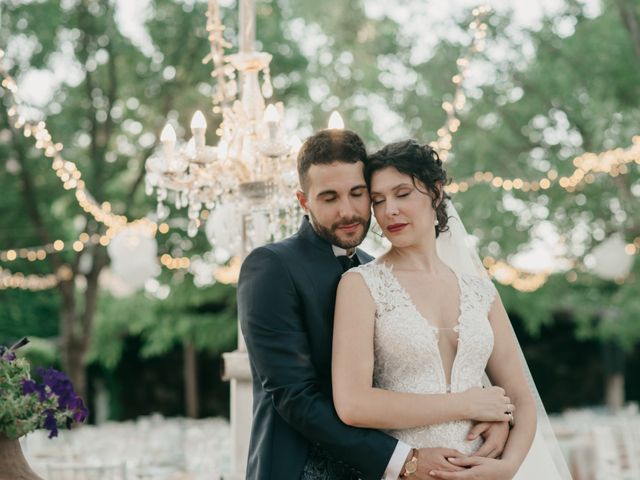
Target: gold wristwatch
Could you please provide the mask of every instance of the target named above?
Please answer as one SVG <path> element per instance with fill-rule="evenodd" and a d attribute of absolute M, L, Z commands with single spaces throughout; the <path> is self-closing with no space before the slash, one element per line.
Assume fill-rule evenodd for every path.
<path fill-rule="evenodd" d="M 404 473 L 400 476 L 403 478 L 407 478 L 416 472 L 418 467 L 418 451 L 415 447 L 411 451 L 411 458 L 405 463 L 404 468 Z"/>

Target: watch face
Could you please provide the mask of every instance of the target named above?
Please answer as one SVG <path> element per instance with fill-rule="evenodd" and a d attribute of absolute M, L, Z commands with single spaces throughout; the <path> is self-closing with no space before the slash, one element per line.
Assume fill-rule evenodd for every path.
<path fill-rule="evenodd" d="M 417 459 L 413 459 L 407 463 L 406 468 L 406 472 L 411 474 L 416 472 L 417 468 Z"/>

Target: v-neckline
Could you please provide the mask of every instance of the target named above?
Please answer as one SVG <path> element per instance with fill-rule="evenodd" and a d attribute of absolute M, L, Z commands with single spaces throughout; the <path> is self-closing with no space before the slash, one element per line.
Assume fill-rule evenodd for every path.
<path fill-rule="evenodd" d="M 461 324 L 463 300 L 462 289 L 462 283 L 460 277 L 454 270 L 449 267 L 449 269 L 454 276 L 455 277 L 458 289 L 458 313 L 455 325 L 452 327 L 437 327 L 426 317 L 421 313 L 406 288 L 402 285 L 400 281 L 393 271 L 393 266 L 383 262 L 377 263 L 385 268 L 408 303 L 421 319 L 430 327 L 438 330 L 443 329 L 452 329 L 456 330 Z"/>
<path fill-rule="evenodd" d="M 462 283 L 460 276 L 450 266 L 449 269 L 453 274 L 456 279 L 458 290 L 458 316 L 454 327 L 439 327 L 435 326 L 422 314 L 406 289 L 401 283 L 393 271 L 393 265 L 389 265 L 384 262 L 375 262 L 382 266 L 396 285 L 400 293 L 404 296 L 408 306 L 413 310 L 419 319 L 421 319 L 428 328 L 437 332 L 433 337 L 435 340 L 435 346 L 442 376 L 443 387 L 446 393 L 452 392 L 454 374 L 461 347 L 460 334 L 460 328 L 462 321 L 463 304 Z M 439 347 L 439 333 L 441 329 L 451 329 L 458 334 L 457 347 L 451 365 L 451 367 L 448 384 L 441 351 Z"/>

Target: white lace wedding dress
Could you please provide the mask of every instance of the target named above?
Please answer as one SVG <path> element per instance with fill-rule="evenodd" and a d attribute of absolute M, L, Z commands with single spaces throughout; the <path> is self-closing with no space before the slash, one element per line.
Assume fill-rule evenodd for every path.
<path fill-rule="evenodd" d="M 493 349 L 494 335 L 487 316 L 496 294 L 496 290 L 490 279 L 468 274 L 456 274 L 460 293 L 460 314 L 457 325 L 453 329 L 458 335 L 458 345 L 451 369 L 450 377 L 451 381 L 448 386 L 438 343 L 439 329 L 431 325 L 421 314 L 389 266 L 381 262 L 373 262 L 349 270 L 361 274 L 370 291 L 376 305 L 374 344 L 375 357 L 373 381 L 375 387 L 398 392 L 429 394 L 464 391 L 475 386 L 481 386 L 486 366 Z M 416 428 L 388 431 L 389 434 L 413 447 L 442 447 L 456 449 L 467 455 L 474 453 L 482 444 L 482 437 L 471 441 L 465 439 L 474 422 L 461 420 Z M 515 478 L 519 480 L 560 479 L 550 457 L 537 445 L 540 439 L 536 438 L 534 445 Z"/>

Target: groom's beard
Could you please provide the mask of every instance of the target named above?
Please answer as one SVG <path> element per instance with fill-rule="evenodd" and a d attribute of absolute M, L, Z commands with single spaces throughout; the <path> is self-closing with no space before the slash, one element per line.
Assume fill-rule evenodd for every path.
<path fill-rule="evenodd" d="M 334 223 L 331 227 L 327 227 L 319 223 L 313 213 L 309 210 L 312 225 L 317 234 L 333 245 L 347 250 L 356 247 L 362 243 L 368 232 L 371 221 L 371 216 L 368 220 L 358 216 L 352 217 L 349 219 Z M 348 238 L 341 238 L 338 234 L 338 228 L 345 225 L 350 225 L 356 223 L 362 225 L 362 232 L 356 236 Z"/>

